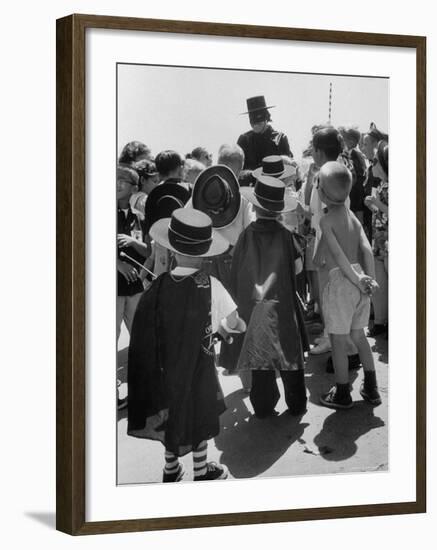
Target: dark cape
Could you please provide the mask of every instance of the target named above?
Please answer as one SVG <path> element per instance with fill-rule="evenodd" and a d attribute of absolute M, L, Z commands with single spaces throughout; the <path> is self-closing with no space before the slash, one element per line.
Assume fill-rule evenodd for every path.
<path fill-rule="evenodd" d="M 299 256 L 292 234 L 276 220 L 257 219 L 242 234 L 234 250 L 231 275 L 232 293 L 240 315 L 247 324 L 247 330 L 243 340 L 237 367 L 240 370 L 298 370 L 304 368 L 303 353 L 309 349 L 308 340 L 304 322 L 302 307 L 297 295 L 295 263 Z"/>
<path fill-rule="evenodd" d="M 216 436 L 220 432 L 219 415 L 226 409 L 215 366 L 211 322 L 211 289 L 209 277 L 200 271 L 185 277 L 175 277 L 168 273 L 162 274 L 142 296 L 138 305 L 133 322 L 128 357 L 128 435 L 162 441 L 167 450 L 179 456 L 189 453 L 202 442 Z"/>
<path fill-rule="evenodd" d="M 262 159 L 267 156 L 274 155 L 286 155 L 293 159 L 293 157 L 286 134 L 275 130 L 269 124 L 263 133 L 259 134 L 251 130 L 239 136 L 237 143 L 243 149 L 245 157 L 243 169 L 248 170 L 253 170 L 262 166 Z"/>

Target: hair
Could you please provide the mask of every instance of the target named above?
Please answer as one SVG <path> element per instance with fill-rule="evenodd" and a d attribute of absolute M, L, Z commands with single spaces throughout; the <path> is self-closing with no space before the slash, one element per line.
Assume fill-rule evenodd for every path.
<path fill-rule="evenodd" d="M 137 141 L 133 141 L 126 144 L 123 148 L 121 153 L 119 157 L 119 163 L 124 164 L 130 165 L 136 162 L 138 158 L 144 155 L 150 156 L 151 152 L 150 148 L 142 142 Z"/>
<path fill-rule="evenodd" d="M 164 177 L 179 167 L 183 165 L 183 160 L 181 156 L 176 151 L 170 150 L 161 151 L 156 157 L 155 160 L 156 167 L 160 175 Z"/>
<path fill-rule="evenodd" d="M 378 143 L 377 153 L 376 151 L 376 156 L 381 166 L 381 167 L 388 177 L 389 171 L 389 147 L 386 141 L 382 140 Z"/>
<path fill-rule="evenodd" d="M 322 151 L 328 160 L 335 161 L 343 150 L 343 140 L 339 131 L 332 127 L 326 127 L 315 132 L 313 136 L 312 143 L 314 149 Z"/>
<path fill-rule="evenodd" d="M 204 164 L 199 161 L 192 158 L 186 159 L 184 165 L 184 175 L 183 180 L 190 183 L 194 184 L 197 177 L 205 168 Z"/>
<path fill-rule="evenodd" d="M 280 212 L 276 212 L 267 210 L 257 205 L 253 205 L 253 208 L 257 216 L 274 219 L 278 218 L 283 214 Z"/>
<path fill-rule="evenodd" d="M 237 144 L 232 145 L 224 144 L 220 146 L 218 153 L 218 158 L 217 163 L 225 165 L 229 167 L 235 163 L 239 163 L 240 167 L 240 172 L 244 164 L 245 157 L 243 149 Z"/>
<path fill-rule="evenodd" d="M 143 189 L 143 180 L 147 180 L 153 175 L 157 173 L 156 164 L 152 161 L 147 159 L 143 159 L 135 163 L 132 167 L 138 173 L 139 177 L 139 186 L 140 186 L 139 190 L 142 191 Z"/>
<path fill-rule="evenodd" d="M 352 175 L 350 171 L 343 163 L 335 161 L 329 161 L 321 167 L 319 174 L 320 178 L 320 184 L 322 191 L 326 194 L 329 200 L 330 193 L 325 189 L 325 185 L 328 184 L 335 188 L 330 191 L 335 197 L 339 191 L 341 196 L 345 193 L 344 199 L 345 201 L 350 192 L 352 184 Z"/>
<path fill-rule="evenodd" d="M 246 186 L 250 187 L 254 187 L 256 182 L 256 178 L 253 175 L 252 171 L 250 170 L 242 170 L 238 176 L 238 180 L 240 187 Z"/>
<path fill-rule="evenodd" d="M 203 154 L 208 154 L 208 151 L 203 147 L 199 147 L 201 146 L 194 148 L 191 153 L 190 158 L 200 161 L 201 158 Z"/>
<path fill-rule="evenodd" d="M 132 185 L 136 185 L 137 186 L 139 182 L 139 176 L 137 172 L 132 168 L 128 166 L 119 164 L 117 167 L 117 180 L 121 178 L 122 178 L 127 181 Z"/>
<path fill-rule="evenodd" d="M 347 139 L 352 141 L 356 144 L 353 146 L 357 146 L 360 141 L 361 137 L 361 134 L 359 130 L 356 126 L 352 126 L 350 125 L 348 126 L 340 126 L 338 129 L 344 139 Z"/>

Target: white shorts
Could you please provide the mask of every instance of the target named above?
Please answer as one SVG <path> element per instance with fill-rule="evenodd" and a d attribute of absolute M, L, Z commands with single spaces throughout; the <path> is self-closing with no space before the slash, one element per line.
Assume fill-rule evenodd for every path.
<path fill-rule="evenodd" d="M 362 293 L 343 273 L 339 267 L 332 269 L 329 273 L 329 279 L 323 292 L 323 312 L 326 330 L 330 334 L 339 334 L 337 335 L 349 334 L 353 330 L 364 329 L 368 324 L 370 312 L 370 297 Z M 352 266 L 358 273 L 364 272 L 359 264 L 353 264 Z"/>

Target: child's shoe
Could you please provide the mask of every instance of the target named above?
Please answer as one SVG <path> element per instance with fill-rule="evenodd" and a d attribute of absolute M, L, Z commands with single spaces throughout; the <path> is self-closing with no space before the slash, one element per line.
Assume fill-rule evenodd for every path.
<path fill-rule="evenodd" d="M 367 401 L 373 405 L 380 405 L 382 401 L 377 386 L 375 386 L 372 388 L 368 388 L 364 382 L 363 382 L 360 388 L 360 393 L 363 398 Z"/>
<path fill-rule="evenodd" d="M 361 386 L 360 391 L 361 396 L 367 401 L 375 406 L 381 404 L 381 397 L 379 393 L 377 384 L 376 373 L 374 370 L 368 371 L 364 370 L 364 380 Z"/>
<path fill-rule="evenodd" d="M 178 468 L 174 473 L 166 473 L 164 469 L 163 478 L 163 482 L 177 482 L 181 481 L 183 477 L 185 472 L 183 466 L 180 462 Z"/>
<path fill-rule="evenodd" d="M 207 470 L 205 474 L 201 476 L 194 477 L 194 481 L 209 481 L 226 479 L 228 476 L 228 471 L 226 467 L 218 464 L 215 462 L 209 462 L 205 465 Z"/>
<path fill-rule="evenodd" d="M 321 404 L 327 407 L 335 409 L 349 409 L 353 406 L 353 402 L 349 391 L 345 391 L 340 394 L 337 385 L 331 388 L 328 393 L 320 397 Z"/>

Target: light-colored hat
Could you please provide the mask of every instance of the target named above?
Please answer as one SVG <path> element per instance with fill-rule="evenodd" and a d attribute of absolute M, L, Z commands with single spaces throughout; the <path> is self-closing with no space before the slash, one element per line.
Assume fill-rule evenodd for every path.
<path fill-rule="evenodd" d="M 211 218 L 201 211 L 190 208 L 180 208 L 173 211 L 171 218 L 163 218 L 154 223 L 150 230 L 150 237 L 164 247 L 174 252 L 185 256 L 196 257 L 209 257 L 221 254 L 227 250 L 229 246 L 229 242 L 212 228 L 212 222 Z"/>
<path fill-rule="evenodd" d="M 280 179 L 267 176 L 259 176 L 257 180 L 254 188 L 250 187 L 244 187 L 239 190 L 241 194 L 254 205 L 268 211 L 278 213 L 288 212 L 296 209 L 297 205 L 297 201 L 295 197 L 285 192 L 286 186 Z"/>
<path fill-rule="evenodd" d="M 260 176 L 269 176 L 277 178 L 281 180 L 293 175 L 296 173 L 296 168 L 291 165 L 284 165 L 284 162 L 281 156 L 277 155 L 270 155 L 262 159 L 262 166 L 258 168 L 252 172 L 255 178 L 257 178 Z"/>

